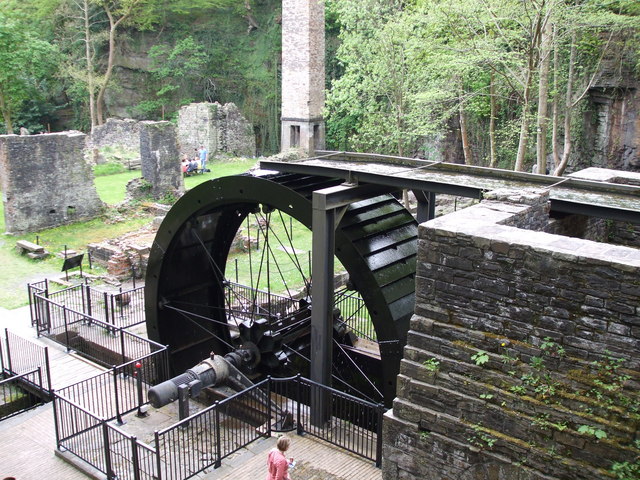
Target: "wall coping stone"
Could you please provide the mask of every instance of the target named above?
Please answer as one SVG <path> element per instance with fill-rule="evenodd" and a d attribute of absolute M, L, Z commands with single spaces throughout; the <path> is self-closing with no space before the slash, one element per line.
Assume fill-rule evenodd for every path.
<path fill-rule="evenodd" d="M 419 238 L 425 238 L 428 230 L 435 230 L 437 235 L 464 235 L 474 237 L 481 237 L 491 242 L 499 241 L 507 243 L 520 244 L 542 251 L 561 254 L 577 260 L 594 259 L 609 263 L 640 268 L 640 250 L 624 246 L 606 244 L 574 237 L 567 237 L 544 232 L 527 230 L 501 224 L 515 214 L 524 211 L 529 207 L 489 202 L 484 202 L 467 208 L 429 221 L 420 225 L 419 230 Z"/>

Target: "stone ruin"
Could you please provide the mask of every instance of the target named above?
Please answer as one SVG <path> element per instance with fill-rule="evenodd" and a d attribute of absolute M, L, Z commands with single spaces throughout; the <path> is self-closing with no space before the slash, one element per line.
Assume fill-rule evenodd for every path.
<path fill-rule="evenodd" d="M 80 132 L 64 132 L 60 133 L 35 135 L 0 135 L 0 179 L 2 187 L 6 232 L 17 234 L 30 232 L 96 217 L 102 212 L 103 204 L 99 198 L 93 180 L 93 172 L 84 157 L 86 135 Z"/>
<path fill-rule="evenodd" d="M 140 151 L 140 130 L 141 122 L 131 119 L 122 119 L 108 118 L 105 124 L 95 127 L 88 138 L 87 147 L 90 153 L 89 157 L 92 164 L 97 164 L 104 163 L 104 159 L 99 150 L 108 147 L 115 147 L 127 153 L 134 160 L 128 161 L 122 159 L 122 163 L 129 168 L 137 167 L 141 164 L 139 159 Z"/>
<path fill-rule="evenodd" d="M 140 126 L 141 122 L 133 119 L 122 119 L 108 118 L 105 124 L 93 128 L 88 144 L 90 148 L 101 148 L 116 145 L 132 151 L 139 151 L 140 145 Z"/>
<path fill-rule="evenodd" d="M 185 154 L 190 158 L 194 156 L 196 149 L 203 145 L 207 148 L 210 157 L 224 155 L 250 157 L 255 156 L 256 144 L 252 125 L 242 116 L 237 106 L 232 103 L 221 105 L 217 103 L 193 103 L 180 109 L 178 120 L 178 138 L 181 156 Z"/>
<path fill-rule="evenodd" d="M 184 193 L 184 181 L 180 168 L 178 148 L 176 141 L 176 133 L 174 125 L 169 121 L 156 122 L 143 120 L 140 124 L 140 146 L 142 178 L 132 180 L 127 186 L 128 196 L 135 198 L 151 196 L 155 199 L 161 199 L 168 195 L 178 197 Z"/>

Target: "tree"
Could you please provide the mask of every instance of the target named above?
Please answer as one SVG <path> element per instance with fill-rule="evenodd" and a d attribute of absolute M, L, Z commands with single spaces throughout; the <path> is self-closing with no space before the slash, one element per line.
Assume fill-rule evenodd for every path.
<path fill-rule="evenodd" d="M 487 159 L 486 164 L 524 170 L 534 160 L 541 174 L 546 171 L 546 151 L 550 139 L 547 130 L 550 99 L 553 110 L 551 144 L 555 159 L 561 151 L 566 161 L 572 149 L 571 127 L 576 107 L 585 97 L 605 58 L 610 62 L 613 43 L 606 40 L 615 32 L 626 38 L 637 35 L 639 2 L 626 0 L 605 3 L 597 0 L 478 0 L 421 0 L 384 2 L 376 1 L 332 0 L 329 4 L 339 15 L 341 45 L 338 52 L 342 75 L 334 80 L 327 96 L 327 120 L 328 142 L 340 137 L 340 149 L 350 147 L 414 155 L 419 144 L 429 142 L 430 134 L 441 135 L 453 125 L 459 125 L 461 149 L 466 161 Z M 570 99 L 560 102 L 561 91 L 568 91 Z M 572 35 L 576 37 L 576 50 L 571 55 Z M 567 163 L 560 159 L 555 166 Z M 535 150 L 531 141 L 535 134 Z"/>
<path fill-rule="evenodd" d="M 572 126 L 575 109 L 588 94 L 596 79 L 605 67 L 605 58 L 608 64 L 607 68 L 615 70 L 623 69 L 625 53 L 630 50 L 637 53 L 637 35 L 640 28 L 640 3 L 633 1 L 623 1 L 606 4 L 594 1 L 587 1 L 566 11 L 565 20 L 557 27 L 563 30 L 562 42 L 556 42 L 554 56 L 554 68 L 558 70 L 563 47 L 568 51 L 567 70 L 564 76 L 564 103 L 562 111 L 558 101 L 554 101 L 552 146 L 555 163 L 554 175 L 558 176 L 563 174 L 568 165 L 574 142 L 573 137 Z M 562 122 L 563 132 L 563 146 L 559 145 L 560 116 L 565 116 Z M 560 76 L 556 70 L 554 84 L 560 82 L 556 79 Z"/>
<path fill-rule="evenodd" d="M 57 51 L 50 43 L 39 39 L 32 33 L 26 30 L 25 25 L 19 25 L 0 13 L 0 109 L 7 133 L 14 133 L 13 116 L 24 100 L 40 97 L 43 90 L 43 82 L 50 77 L 56 62 Z"/>
<path fill-rule="evenodd" d="M 151 70 L 160 83 L 160 88 L 156 94 L 158 100 L 152 103 L 158 103 L 164 115 L 167 103 L 171 103 L 170 110 L 174 110 L 182 104 L 188 103 L 193 100 L 188 97 L 175 95 L 185 91 L 189 85 L 200 81 L 204 76 L 205 66 L 208 59 L 203 46 L 195 41 L 193 37 L 189 36 L 177 41 L 173 48 L 163 45 L 153 46 L 148 55 L 153 59 Z"/>
<path fill-rule="evenodd" d="M 116 35 L 119 28 L 129 20 L 135 17 L 147 3 L 149 0 L 91 0 L 102 7 L 108 18 L 108 36 L 107 59 L 106 65 L 102 79 L 99 85 L 96 101 L 96 124 L 101 125 L 105 122 L 104 109 L 104 96 L 112 76 L 113 70 L 116 47 Z"/>

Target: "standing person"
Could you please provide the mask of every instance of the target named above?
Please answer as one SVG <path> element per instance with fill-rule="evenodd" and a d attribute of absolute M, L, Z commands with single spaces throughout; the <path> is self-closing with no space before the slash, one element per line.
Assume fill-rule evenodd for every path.
<path fill-rule="evenodd" d="M 208 150 L 202 145 L 201 144 L 199 151 L 198 150 L 201 171 L 204 173 L 206 170 L 206 163 L 208 159 Z"/>
<path fill-rule="evenodd" d="M 267 462 L 268 470 L 267 480 L 291 480 L 288 471 L 290 463 L 293 464 L 293 458 L 288 458 L 284 455 L 290 445 L 290 440 L 286 435 L 282 435 L 278 440 L 275 448 L 270 451 Z"/>

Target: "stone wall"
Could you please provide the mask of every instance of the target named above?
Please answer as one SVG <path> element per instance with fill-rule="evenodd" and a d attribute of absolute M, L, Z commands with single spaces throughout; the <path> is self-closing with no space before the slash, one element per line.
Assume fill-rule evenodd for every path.
<path fill-rule="evenodd" d="M 640 452 L 633 447 L 639 421 L 640 321 L 638 317 L 640 301 L 640 250 L 535 231 L 545 224 L 545 192 L 535 201 L 530 191 L 521 204 L 516 196 L 503 192 L 480 204 L 420 225 L 415 309 L 398 379 L 397 399 L 385 419 L 383 466 L 384 480 L 533 480 L 613 478 L 609 473 L 614 462 L 633 461 Z"/>
<path fill-rule="evenodd" d="M 27 136 L 5 135 L 0 137 L 0 175 L 3 197 L 6 230 L 10 233 L 21 233 L 35 231 L 81 220 L 92 218 L 100 214 L 103 205 L 96 192 L 91 168 L 84 159 L 85 135 L 79 132 L 64 132 L 60 133 Z"/>
<path fill-rule="evenodd" d="M 108 118 L 106 123 L 100 126 L 96 126 L 89 137 L 88 146 L 91 150 L 107 147 L 118 147 L 139 154 L 140 148 L 140 122 L 132 119 L 122 119 Z"/>
<path fill-rule="evenodd" d="M 197 149 L 203 144 L 207 149 L 210 157 L 225 155 L 251 157 L 255 156 L 256 144 L 252 125 L 243 117 L 235 104 L 229 103 L 222 105 L 215 103 L 193 103 L 181 108 L 179 112 L 177 132 L 180 152 L 180 156 L 185 154 L 190 158 L 194 156 Z"/>
<path fill-rule="evenodd" d="M 176 139 L 176 131 L 174 126 L 170 121 L 159 122 L 145 121 L 140 123 L 140 145 L 142 176 L 150 186 L 150 193 L 153 198 L 160 199 L 168 194 L 178 196 L 184 193 L 184 181 L 180 166 L 178 147 Z"/>

